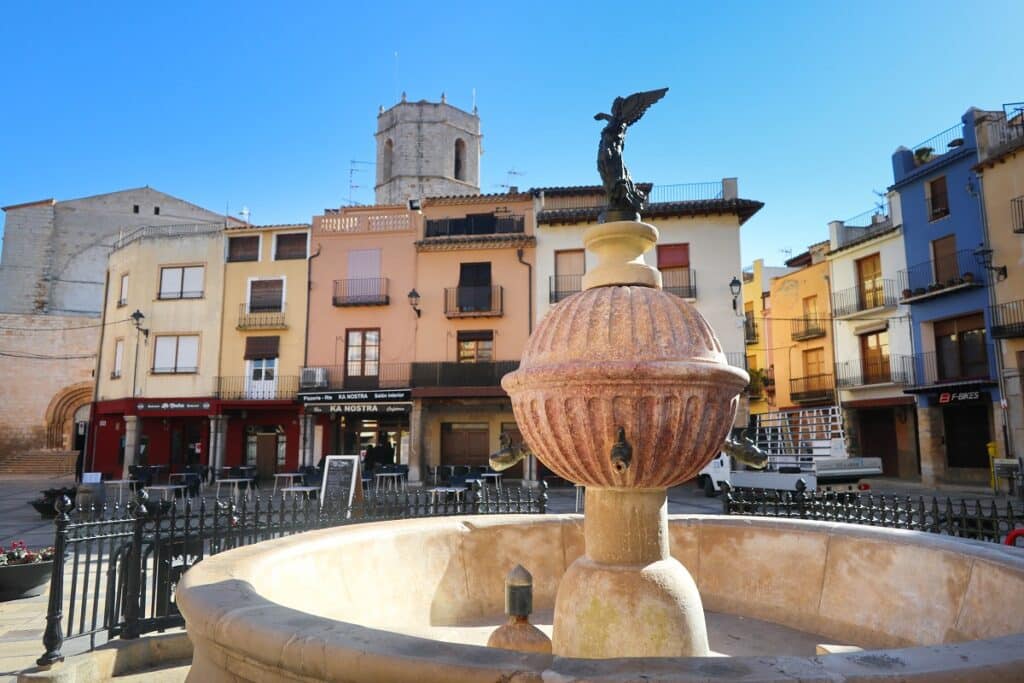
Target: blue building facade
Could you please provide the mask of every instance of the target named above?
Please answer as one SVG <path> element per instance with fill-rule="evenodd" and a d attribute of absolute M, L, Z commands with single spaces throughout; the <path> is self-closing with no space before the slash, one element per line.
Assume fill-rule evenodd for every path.
<path fill-rule="evenodd" d="M 995 441 L 1001 430 L 1001 411 L 992 409 L 1000 402 L 988 304 L 989 274 L 974 253 L 985 242 L 980 183 L 972 167 L 978 162 L 974 121 L 978 110 L 970 109 L 962 116 L 961 123 L 910 149 L 901 146 L 892 156 L 894 183 L 891 188 L 899 194 L 907 268 L 899 273 L 900 300 L 909 305 L 914 349 L 915 379 L 906 391 L 916 397 L 922 483 L 987 483 L 989 475 L 988 443 Z"/>

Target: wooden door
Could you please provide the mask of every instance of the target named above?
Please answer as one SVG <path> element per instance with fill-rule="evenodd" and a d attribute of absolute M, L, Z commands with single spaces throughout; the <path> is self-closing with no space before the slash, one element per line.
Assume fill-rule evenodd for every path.
<path fill-rule="evenodd" d="M 257 444 L 257 469 L 260 479 L 272 479 L 276 469 L 277 447 L 277 434 L 257 434 L 256 438 Z"/>
<path fill-rule="evenodd" d="M 441 463 L 447 465 L 460 465 L 483 466 L 488 464 L 489 450 L 489 431 L 486 423 L 442 423 L 441 452 Z"/>
<path fill-rule="evenodd" d="M 861 456 L 866 457 L 877 457 L 882 458 L 883 476 L 899 477 L 898 452 L 893 409 L 877 409 L 875 410 L 861 410 L 858 415 L 860 434 Z"/>
<path fill-rule="evenodd" d="M 880 254 L 874 254 L 857 260 L 856 265 L 859 291 L 862 309 L 868 309 L 884 305 L 880 258 Z"/>

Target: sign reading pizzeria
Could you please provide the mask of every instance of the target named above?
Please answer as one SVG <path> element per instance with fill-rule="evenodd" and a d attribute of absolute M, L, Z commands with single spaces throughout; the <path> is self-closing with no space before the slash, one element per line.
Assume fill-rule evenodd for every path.
<path fill-rule="evenodd" d="M 307 405 L 324 404 L 369 403 L 379 403 L 411 401 L 411 389 L 396 389 L 392 390 L 339 391 L 301 394 L 302 402 Z"/>

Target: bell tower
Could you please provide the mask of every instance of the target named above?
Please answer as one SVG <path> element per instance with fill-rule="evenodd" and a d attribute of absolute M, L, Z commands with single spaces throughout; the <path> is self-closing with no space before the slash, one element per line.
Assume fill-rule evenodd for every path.
<path fill-rule="evenodd" d="M 405 204 L 408 200 L 431 196 L 464 195 L 478 194 L 481 145 L 480 121 L 475 108 L 469 113 L 448 104 L 443 93 L 440 102 L 407 102 L 404 92 L 401 101 L 389 109 L 379 111 L 376 136 L 377 145 L 375 199 L 377 204 Z"/>

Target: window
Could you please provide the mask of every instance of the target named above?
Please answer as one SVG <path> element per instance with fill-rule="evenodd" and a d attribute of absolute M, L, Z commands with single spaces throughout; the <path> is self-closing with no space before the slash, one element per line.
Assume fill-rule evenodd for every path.
<path fill-rule="evenodd" d="M 689 258 L 689 246 L 687 242 L 681 244 L 665 244 L 657 246 L 657 256 L 658 268 L 662 275 L 664 289 L 678 296 L 689 298 L 696 297 L 691 277 Z"/>
<path fill-rule="evenodd" d="M 116 379 L 121 377 L 122 373 L 122 369 L 124 349 L 124 339 L 117 339 L 115 343 L 114 356 L 114 366 L 111 375 L 111 379 Z"/>
<path fill-rule="evenodd" d="M 874 384 L 891 381 L 889 358 L 888 335 L 886 330 L 860 335 L 861 361 L 864 384 Z"/>
<path fill-rule="evenodd" d="M 139 214 L 140 210 L 140 208 L 138 204 L 134 204 L 133 207 L 133 213 L 135 214 Z"/>
<path fill-rule="evenodd" d="M 818 348 L 803 351 L 803 359 L 804 373 L 805 377 L 819 376 L 825 374 L 824 352 L 823 348 Z"/>
<path fill-rule="evenodd" d="M 933 221 L 949 215 L 949 206 L 947 186 L 945 175 L 930 181 L 926 186 L 926 195 L 929 220 Z"/>
<path fill-rule="evenodd" d="M 120 281 L 120 292 L 117 306 L 120 307 L 127 305 L 128 290 L 129 278 L 129 274 L 122 274 Z"/>
<path fill-rule="evenodd" d="M 956 235 L 949 235 L 932 241 L 932 248 L 935 282 L 945 284 L 959 277 L 956 239 Z"/>
<path fill-rule="evenodd" d="M 384 183 L 388 182 L 392 178 L 393 158 L 393 141 L 389 138 L 385 143 L 383 151 L 382 162 L 382 173 L 381 182 Z"/>
<path fill-rule="evenodd" d="M 470 311 L 490 311 L 492 302 L 491 273 L 491 262 L 479 262 L 477 263 L 460 263 L 460 275 L 457 292 L 458 296 L 457 304 L 459 311 L 465 312 Z"/>
<path fill-rule="evenodd" d="M 290 234 L 280 234 L 276 236 L 275 260 L 305 259 L 307 255 L 307 235 L 304 233 L 294 233 Z"/>
<path fill-rule="evenodd" d="M 155 205 L 153 211 L 154 215 L 160 215 L 160 207 Z"/>
<path fill-rule="evenodd" d="M 188 266 L 186 267 L 167 267 L 161 268 L 159 299 L 178 299 L 201 298 L 203 294 L 204 266 Z"/>
<path fill-rule="evenodd" d="M 884 290 L 881 275 L 880 255 L 878 253 L 856 260 L 856 267 L 858 282 L 858 291 L 860 298 L 861 310 L 873 308 L 884 305 Z"/>
<path fill-rule="evenodd" d="M 256 235 L 249 236 L 231 237 L 228 242 L 228 253 L 227 258 L 228 262 L 259 261 L 259 255 L 260 237 Z"/>
<path fill-rule="evenodd" d="M 555 251 L 555 271 L 550 286 L 549 299 L 551 303 L 555 303 L 582 289 L 582 278 L 585 271 L 585 252 L 581 249 Z"/>
<path fill-rule="evenodd" d="M 198 357 L 199 335 L 189 335 L 187 336 L 157 336 L 155 344 L 153 372 L 158 374 L 169 373 L 195 373 L 198 369 Z"/>
<path fill-rule="evenodd" d="M 454 148 L 454 178 L 458 180 L 466 180 L 466 146 L 464 141 L 460 138 L 455 141 Z"/>
<path fill-rule="evenodd" d="M 804 320 L 813 320 L 817 318 L 817 295 L 806 297 L 802 300 L 803 313 Z"/>
<path fill-rule="evenodd" d="M 457 333 L 458 355 L 458 363 L 469 363 L 490 362 L 493 357 L 493 331 L 461 331 Z"/>
<path fill-rule="evenodd" d="M 380 345 L 380 329 L 354 329 L 346 331 L 346 377 L 376 377 L 379 373 Z"/>
<path fill-rule="evenodd" d="M 934 323 L 935 347 L 935 367 L 938 381 L 985 378 L 989 376 L 987 345 L 983 313 L 979 313 Z"/>
<path fill-rule="evenodd" d="M 253 313 L 260 312 L 283 312 L 284 279 L 268 279 L 266 280 L 250 280 L 249 303 L 249 312 Z"/>

